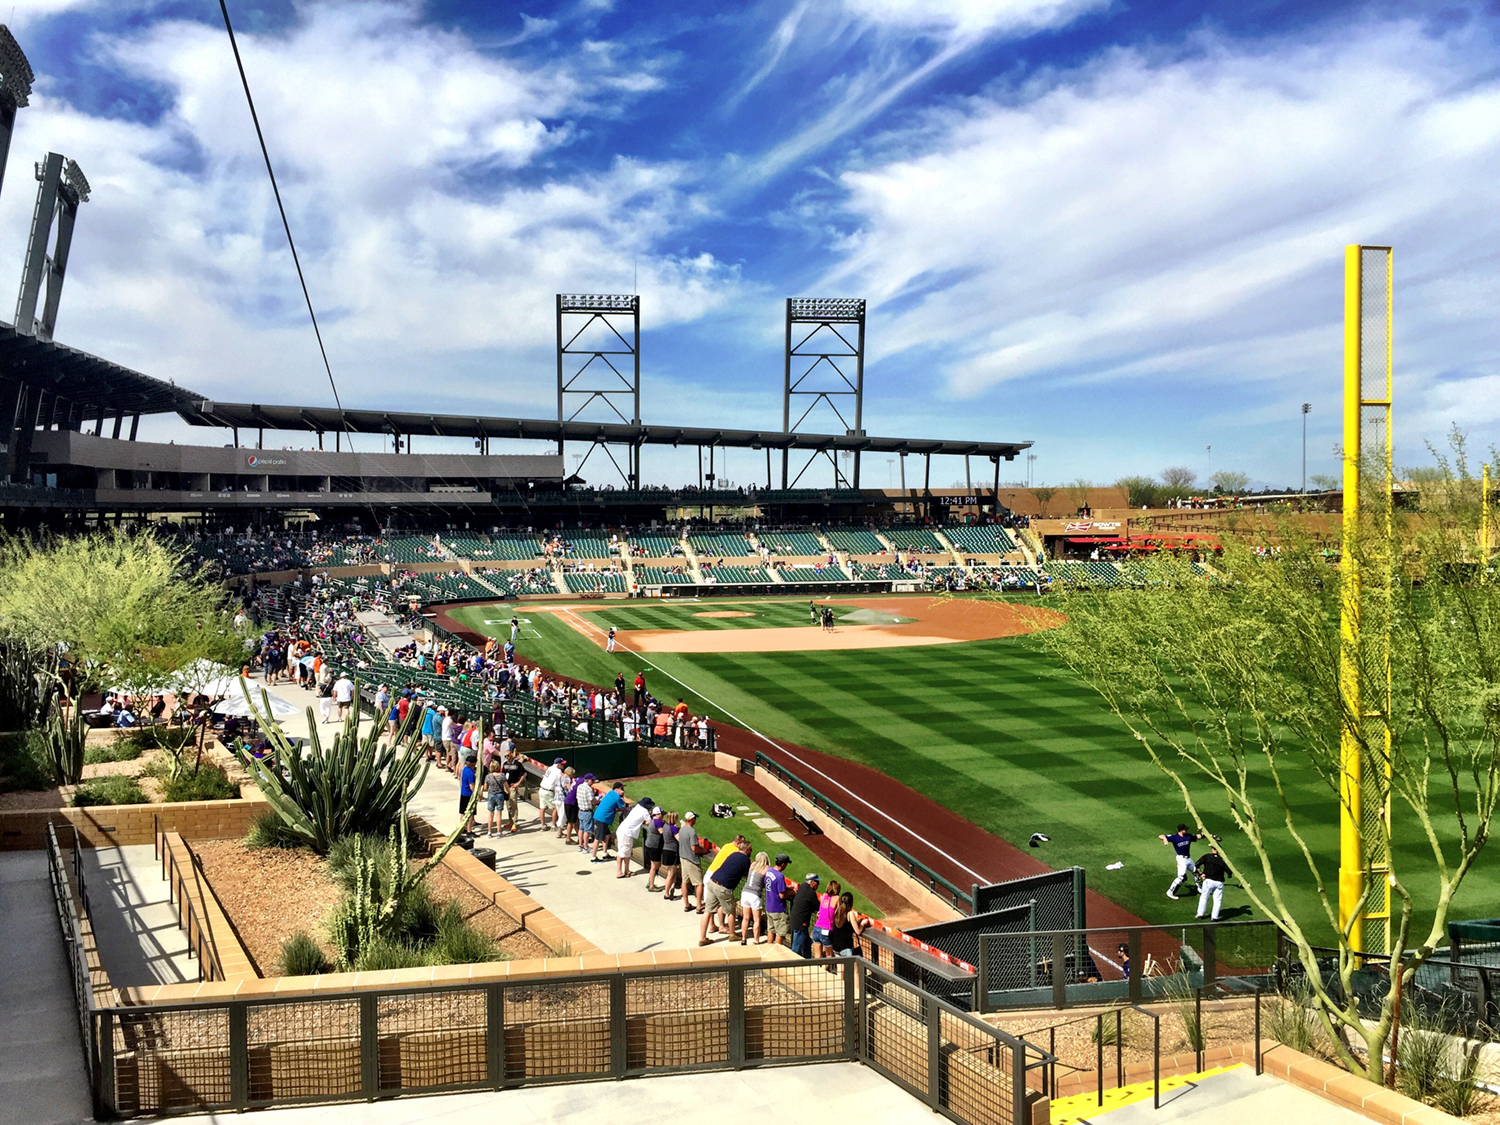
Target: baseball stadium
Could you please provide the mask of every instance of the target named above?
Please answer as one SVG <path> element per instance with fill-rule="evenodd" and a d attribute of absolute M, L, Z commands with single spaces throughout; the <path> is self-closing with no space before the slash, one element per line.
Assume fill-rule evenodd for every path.
<path fill-rule="evenodd" d="M 1346 262 L 1345 468 L 1342 489 L 1142 505 L 1121 487 L 1030 488 L 1001 479 L 1031 442 L 869 435 L 864 428 L 867 301 L 851 296 L 785 298 L 781 418 L 734 431 L 641 419 L 643 301 L 634 293 L 556 293 L 555 418 L 420 413 L 365 404 L 227 402 L 54 339 L 74 226 L 91 190 L 77 163 L 52 152 L 42 163 L 15 323 L 0 325 L 0 691 L 0 841 L 18 946 L 45 949 L 51 968 L 26 963 L 28 1008 L 64 1013 L 46 1054 L 67 1059 L 82 1115 L 104 1119 L 312 1106 L 330 1114 L 412 1094 L 542 1098 L 552 1084 L 601 1109 L 581 1082 L 802 1065 L 858 1067 L 895 1120 L 936 1112 L 962 1125 L 1183 1120 L 1192 1090 L 1248 1099 L 1274 1078 L 1297 1120 L 1493 1121 L 1500 1057 L 1500 865 L 1483 851 L 1500 785 L 1493 698 L 1500 679 L 1488 468 L 1416 487 L 1391 469 L 1391 249 L 1351 245 Z M 0 176 L 31 69 L 8 30 L 0 38 Z M 653 482 L 653 453 L 697 454 L 692 485 Z M 198 442 L 137 440 L 142 418 L 185 422 Z M 1436 1043 L 1428 1086 L 1406 1077 L 1410 1041 Z M 162 594 L 92 593 L 84 574 L 148 583 Z M 870 457 L 900 462 L 900 487 L 870 487 Z M 721 470 L 729 450 L 759 479 L 728 488 Z M 71 621 L 132 611 L 130 635 Z M 8 952 L 0 992 L 20 996 L 22 959 Z M 354 452 L 355 435 L 383 435 L 391 452 Z M 839 425 L 804 429 L 815 408 L 830 408 Z M 178 626 L 164 603 L 197 606 Z"/>

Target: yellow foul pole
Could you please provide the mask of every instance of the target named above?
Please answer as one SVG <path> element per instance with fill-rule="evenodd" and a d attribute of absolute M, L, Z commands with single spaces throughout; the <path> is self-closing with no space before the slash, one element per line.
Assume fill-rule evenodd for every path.
<path fill-rule="evenodd" d="M 1392 255 L 1389 247 L 1346 246 L 1345 265 L 1343 504 L 1343 549 L 1341 553 L 1341 692 L 1345 709 L 1341 737 L 1339 916 L 1355 951 L 1384 952 L 1389 945 L 1389 691 L 1389 573 L 1391 485 L 1392 311 Z M 1377 933 L 1366 925 L 1372 922 L 1381 925 Z"/>

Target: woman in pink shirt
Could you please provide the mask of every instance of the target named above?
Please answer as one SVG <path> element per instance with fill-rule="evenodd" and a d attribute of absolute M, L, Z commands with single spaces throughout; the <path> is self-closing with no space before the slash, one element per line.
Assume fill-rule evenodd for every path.
<path fill-rule="evenodd" d="M 835 954 L 830 945 L 830 931 L 833 925 L 835 911 L 838 906 L 842 889 L 838 880 L 830 880 L 825 890 L 819 894 L 819 908 L 810 931 L 813 958 L 819 958 Z"/>

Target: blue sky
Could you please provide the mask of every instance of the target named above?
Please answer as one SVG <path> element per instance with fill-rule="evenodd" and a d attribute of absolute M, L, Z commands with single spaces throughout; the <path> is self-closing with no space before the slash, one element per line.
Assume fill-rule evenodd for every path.
<path fill-rule="evenodd" d="M 1334 472 L 1340 378 L 1342 245 L 1358 241 L 1396 246 L 1397 464 L 1418 464 L 1456 421 L 1483 450 L 1500 439 L 1495 302 L 1500 277 L 1494 185 L 1500 172 L 1500 9 L 1494 4 L 1193 3 L 1104 0 L 839 0 L 721 5 L 397 3 L 236 3 L 230 6 L 345 405 L 545 416 L 555 410 L 552 302 L 558 290 L 642 293 L 645 421 L 760 427 L 779 425 L 783 298 L 797 294 L 869 299 L 866 429 L 873 433 L 1036 442 L 1038 481 L 1110 480 L 1171 465 L 1239 469 L 1272 486 L 1299 482 L 1301 401 L 1310 401 L 1309 472 Z M 0 262 L 20 263 L 32 193 L 24 162 L 51 148 L 79 160 L 96 189 L 80 218 L 58 338 L 229 401 L 331 402 L 214 1 L 41 0 L 16 4 L 8 20 L 40 77 L 32 105 L 21 113 L 0 214 Z M 647 451 L 646 478 L 674 483 L 693 473 L 686 456 Z M 747 452 L 727 468 L 735 482 L 755 481 L 765 467 Z M 959 463 L 934 467 L 935 484 L 963 476 Z M 186 427 L 160 422 L 149 432 L 183 439 Z"/>

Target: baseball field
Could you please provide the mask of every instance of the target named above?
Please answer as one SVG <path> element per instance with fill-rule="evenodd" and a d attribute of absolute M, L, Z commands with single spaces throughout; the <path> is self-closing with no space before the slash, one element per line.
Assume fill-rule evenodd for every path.
<path fill-rule="evenodd" d="M 734 601 L 723 599 L 466 606 L 449 611 L 454 623 L 491 636 L 508 636 L 512 613 L 522 618 L 519 653 L 555 672 L 602 685 L 644 671 L 649 689 L 662 700 L 683 697 L 694 711 L 830 757 L 874 768 L 1018 848 L 1038 831 L 1051 839 L 1029 855 L 1052 867 L 1085 866 L 1090 887 L 1150 923 L 1191 920 L 1197 903 L 1165 898 L 1173 870 L 1170 850 L 1156 839 L 1184 818 L 1181 797 L 1114 716 L 1028 634 L 1047 622 L 1022 599 L 838 596 L 816 600 L 835 609 L 833 637 L 811 623 L 808 597 Z M 1328 859 L 1324 876 L 1335 877 L 1338 845 L 1336 800 L 1310 770 L 1289 772 L 1289 798 L 1310 845 Z M 1321 917 L 1311 876 L 1285 834 L 1270 835 L 1283 844 L 1272 859 L 1301 918 Z M 1500 897 L 1500 860 L 1480 865 L 1466 883 L 1454 917 L 1493 916 Z M 980 839 L 955 861 L 988 876 L 1004 874 L 1011 851 Z M 1232 857 L 1252 862 L 1215 792 L 1204 785 L 1199 794 Z M 1400 850 L 1408 871 L 1432 864 L 1426 842 L 1411 832 Z M 1225 918 L 1252 916 L 1246 895 L 1231 885 L 1225 899 Z M 605 634 L 612 626 L 622 651 L 604 652 Z M 898 822 L 911 813 L 897 807 L 885 810 Z"/>

